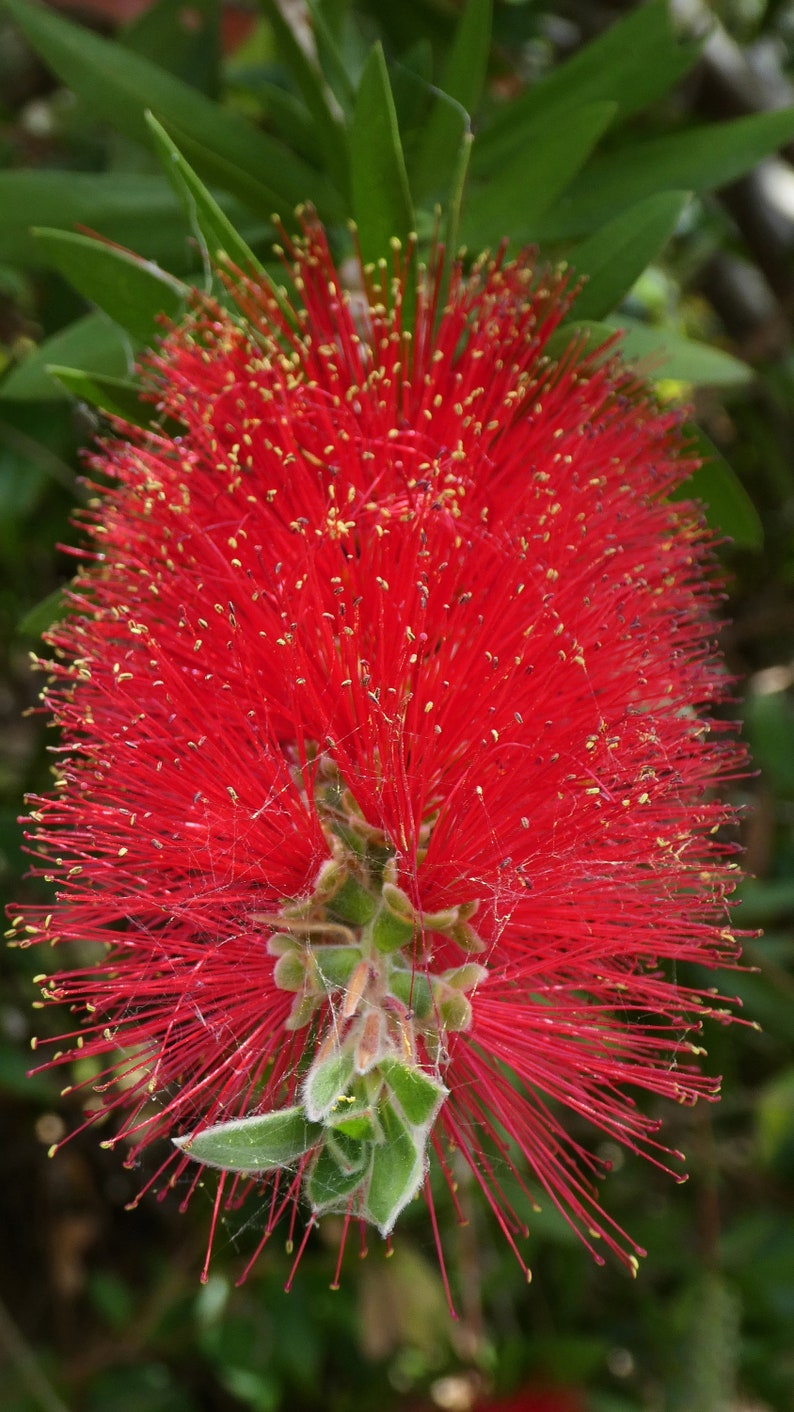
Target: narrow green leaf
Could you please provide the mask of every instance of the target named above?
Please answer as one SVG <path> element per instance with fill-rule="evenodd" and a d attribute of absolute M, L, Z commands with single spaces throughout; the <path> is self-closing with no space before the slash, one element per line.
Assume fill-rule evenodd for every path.
<path fill-rule="evenodd" d="M 41 343 L 33 353 L 10 372 L 0 385 L 0 399 L 28 401 L 64 398 L 65 389 L 53 380 L 47 370 L 50 365 L 61 365 L 122 377 L 130 372 L 138 345 L 132 342 L 122 329 L 101 313 L 93 312 L 76 321 Z"/>
<path fill-rule="evenodd" d="M 122 29 L 119 38 L 125 48 L 167 68 L 169 72 L 214 99 L 218 95 L 220 71 L 220 29 L 221 9 L 216 0 L 190 0 L 189 10 L 183 0 L 159 0 Z"/>
<path fill-rule="evenodd" d="M 354 1072 L 354 1057 L 352 1049 L 336 1053 L 319 1063 L 314 1062 L 308 1072 L 303 1089 L 303 1096 L 307 1117 L 312 1121 L 322 1121 L 345 1096 Z"/>
<path fill-rule="evenodd" d="M 680 131 L 673 135 L 624 145 L 590 163 L 555 209 L 538 226 L 538 239 L 551 240 L 573 238 L 596 229 L 619 212 L 661 189 L 686 189 L 699 193 L 717 189 L 736 179 L 794 136 L 794 108 L 785 108 Z"/>
<path fill-rule="evenodd" d="M 148 60 L 25 0 L 4 0 L 16 23 L 59 78 L 87 101 L 97 114 L 134 141 L 149 142 L 144 113 L 151 108 L 202 176 L 230 190 L 262 215 L 277 210 L 288 218 L 296 205 L 311 200 L 325 220 L 344 217 L 344 208 L 331 184 L 292 152 L 289 147 L 252 126 L 242 115 L 215 103 Z"/>
<path fill-rule="evenodd" d="M 347 13 L 332 13 L 331 7 L 312 3 L 312 24 L 320 66 L 331 91 L 345 115 L 350 116 L 354 108 L 356 88 L 367 57 L 367 51 L 363 34 L 348 23 Z"/>
<path fill-rule="evenodd" d="M 384 1143 L 373 1149 L 372 1170 L 364 1215 L 377 1226 L 384 1237 L 390 1233 L 399 1214 L 419 1190 L 424 1176 L 424 1146 L 418 1144 L 389 1103 L 382 1105 L 380 1116 L 384 1131 Z"/>
<path fill-rule="evenodd" d="M 94 406 L 106 413 L 142 427 L 149 426 L 156 415 L 154 405 L 141 399 L 139 385 L 125 379 L 49 364 L 47 372 L 73 396 Z"/>
<path fill-rule="evenodd" d="M 649 381 L 670 381 L 701 385 L 730 386 L 743 384 L 752 379 L 753 371 L 749 366 L 721 350 L 661 327 L 641 324 L 623 316 L 615 316 L 601 322 L 575 320 L 558 328 L 548 343 L 547 351 L 551 357 L 559 358 L 577 335 L 587 335 L 589 349 L 596 349 L 618 333 L 622 335 L 611 351 L 619 354 L 628 361 L 642 363 L 641 373 Z"/>
<path fill-rule="evenodd" d="M 672 233 L 689 198 L 688 193 L 672 191 L 653 195 L 615 218 L 570 252 L 567 258 L 577 276 L 587 275 L 587 282 L 577 298 L 575 306 L 576 319 L 601 319 L 612 311 L 663 247 Z"/>
<path fill-rule="evenodd" d="M 17 625 L 17 633 L 23 636 L 38 638 L 64 615 L 66 607 L 64 588 L 59 588 L 54 590 L 44 598 L 35 604 L 24 616 Z"/>
<path fill-rule="evenodd" d="M 174 1144 L 187 1156 L 210 1167 L 245 1173 L 257 1173 L 293 1163 L 316 1143 L 323 1134 L 322 1126 L 307 1122 L 302 1109 L 297 1107 L 217 1124 L 185 1137 L 174 1139 Z"/>
<path fill-rule="evenodd" d="M 421 1069 L 391 1057 L 386 1057 L 378 1064 L 378 1070 L 385 1080 L 400 1105 L 404 1117 L 412 1126 L 422 1126 L 432 1123 L 448 1092 L 444 1085 Z"/>
<path fill-rule="evenodd" d="M 189 287 L 157 266 L 119 248 L 81 235 L 55 230 L 35 229 L 32 233 L 46 253 L 48 263 L 57 269 L 88 299 L 99 306 L 134 337 L 145 343 L 152 341 L 158 331 L 160 315 L 175 319 L 184 311 L 190 294 Z"/>
<path fill-rule="evenodd" d="M 545 213 L 569 185 L 588 158 L 617 111 L 615 103 L 598 103 L 576 109 L 548 120 L 544 117 L 534 126 L 525 147 L 486 184 L 478 192 L 478 200 L 470 202 L 462 220 L 463 243 L 475 249 L 498 243 L 506 234 L 519 243 L 533 238 Z"/>
<path fill-rule="evenodd" d="M 486 172 L 524 146 L 527 132 L 540 116 L 555 117 L 571 108 L 599 101 L 614 101 L 618 104 L 616 120 L 621 121 L 648 106 L 675 85 L 700 56 L 702 42 L 680 42 L 674 30 L 668 0 L 653 0 L 629 14 L 500 111 L 479 136 L 475 151 L 475 170 Z"/>
<path fill-rule="evenodd" d="M 0 259 L 24 265 L 42 262 L 40 252 L 30 238 L 30 227 L 35 226 L 59 226 L 68 228 L 80 223 L 154 258 L 156 252 L 143 249 L 144 241 L 152 236 L 151 226 L 157 227 L 156 239 L 163 224 L 168 224 L 174 248 L 184 240 L 184 223 L 178 203 L 162 177 L 124 173 L 101 174 L 60 171 L 15 170 L 0 172 Z"/>
<path fill-rule="evenodd" d="M 753 378 L 753 371 L 748 365 L 724 351 L 667 330 L 633 321 L 624 316 L 614 316 L 604 321 L 611 331 L 620 330 L 622 334 L 621 349 L 623 356 L 632 361 L 647 360 L 654 365 L 649 368 L 648 376 L 654 381 L 665 380 L 679 381 L 699 385 L 732 386 L 745 384 Z"/>
<path fill-rule="evenodd" d="M 282 60 L 289 71 L 314 121 L 315 139 L 324 156 L 327 167 L 334 181 L 341 191 L 346 191 L 349 184 L 348 160 L 345 134 L 339 110 L 333 99 L 322 72 L 295 33 L 287 17 L 276 0 L 261 0 L 261 6 L 273 31 Z"/>
<path fill-rule="evenodd" d="M 694 441 L 697 453 L 704 463 L 671 498 L 676 499 L 694 497 L 704 504 L 709 525 L 714 531 L 726 536 L 737 546 L 748 549 L 758 549 L 763 546 L 764 536 L 762 522 L 754 504 L 732 467 L 699 426 L 689 425 L 686 434 Z"/>
<path fill-rule="evenodd" d="M 458 167 L 458 155 L 461 144 L 471 131 L 471 118 L 479 106 L 486 74 L 489 54 L 492 17 L 492 0 L 469 0 L 460 20 L 439 85 L 439 89 L 425 131 L 416 162 L 416 191 L 422 193 L 442 194 L 448 187 L 450 176 Z"/>
<path fill-rule="evenodd" d="M 263 118 L 267 121 L 268 126 L 285 139 L 294 152 L 312 161 L 316 158 L 317 146 L 314 125 L 310 115 L 301 100 L 294 94 L 262 78 L 257 74 L 255 89 L 256 100 L 260 104 Z"/>
<path fill-rule="evenodd" d="M 50 226 L 68 229 L 80 224 L 148 259 L 166 263 L 170 269 L 185 269 L 196 265 L 196 256 L 190 245 L 182 204 L 163 176 L 121 172 L 93 173 L 15 170 L 0 172 L 0 259 L 22 266 L 41 264 L 41 251 L 30 238 L 31 226 Z M 254 218 L 243 205 L 223 193 L 223 218 L 229 221 L 228 211 L 234 216 L 233 230 L 239 228 L 251 239 L 262 241 L 269 227 Z"/>
<path fill-rule="evenodd" d="M 398 237 L 403 243 L 414 228 L 414 215 L 392 93 L 382 47 L 378 43 L 371 52 L 360 81 L 350 135 L 351 171 L 354 216 L 363 258 L 366 263 L 389 257 L 391 240 Z"/>
<path fill-rule="evenodd" d="M 262 272 L 262 266 L 236 229 L 152 113 L 147 113 L 146 119 L 156 151 L 168 179 L 181 201 L 189 220 L 193 223 L 205 246 L 210 260 L 217 265 L 224 254 L 245 273 Z"/>

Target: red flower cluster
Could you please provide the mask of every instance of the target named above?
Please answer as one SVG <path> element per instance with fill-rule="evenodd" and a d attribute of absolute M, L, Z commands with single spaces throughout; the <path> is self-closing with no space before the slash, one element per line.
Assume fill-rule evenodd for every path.
<path fill-rule="evenodd" d="M 205 303 L 166 336 L 151 368 L 157 400 L 182 434 L 125 433 L 94 457 L 98 485 L 68 619 L 49 634 L 55 655 L 45 699 L 63 733 L 55 790 L 30 813 L 41 872 L 59 885 L 56 908 L 24 917 L 27 940 L 97 944 L 95 959 L 45 982 L 45 999 L 70 1005 L 80 1020 L 51 1063 L 93 1058 L 89 1118 L 116 1113 L 130 1163 L 155 1139 L 178 1138 L 152 1180 L 193 1190 L 205 1163 L 222 1169 L 216 1208 L 260 1180 L 272 1189 L 263 1239 L 304 1194 L 316 1218 L 332 1210 L 390 1231 L 401 1208 L 422 1190 L 433 1212 L 429 1168 L 455 1182 L 468 1169 L 513 1247 L 525 1227 L 499 1183 L 502 1171 L 559 1206 L 591 1249 L 597 1238 L 635 1266 L 637 1249 L 600 1209 L 593 1185 L 601 1164 L 580 1142 L 581 1120 L 656 1162 L 667 1160 L 635 1089 L 687 1103 L 717 1090 L 696 1068 L 700 1022 L 718 1002 L 671 979 L 671 963 L 724 964 L 736 955 L 723 904 L 732 875 L 718 831 L 731 813 L 710 791 L 737 768 L 738 747 L 710 712 L 726 686 L 712 643 L 715 582 L 708 537 L 696 508 L 667 498 L 692 471 L 675 413 L 661 411 L 620 361 L 571 348 L 558 362 L 543 353 L 568 304 L 563 276 L 534 271 L 530 255 L 454 270 L 443 308 L 441 271 L 420 276 L 409 299 L 404 268 L 364 274 L 364 293 L 345 293 L 317 227 L 295 246 L 292 294 L 243 278 L 233 283 L 239 316 Z"/>

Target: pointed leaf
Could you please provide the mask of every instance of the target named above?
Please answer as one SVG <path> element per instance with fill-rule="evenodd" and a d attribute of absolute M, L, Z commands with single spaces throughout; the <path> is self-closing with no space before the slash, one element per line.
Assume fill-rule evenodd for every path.
<path fill-rule="evenodd" d="M 587 275 L 587 282 L 576 300 L 575 309 L 577 319 L 600 320 L 612 311 L 663 247 L 674 230 L 689 199 L 688 192 L 659 192 L 609 222 L 588 239 L 569 253 L 568 260 L 577 276 Z"/>
<path fill-rule="evenodd" d="M 541 114 L 550 118 L 582 105 L 604 100 L 618 103 L 617 120 L 622 121 L 651 104 L 671 88 L 694 65 L 702 49 L 702 42 L 681 42 L 674 29 L 668 0 L 653 0 L 623 18 L 503 109 L 479 136 L 475 152 L 475 170 L 487 171 L 525 145 L 526 133 Z"/>
<path fill-rule="evenodd" d="M 17 624 L 17 634 L 25 636 L 39 638 L 65 614 L 67 607 L 65 587 L 61 587 L 54 590 L 34 605 Z"/>
<path fill-rule="evenodd" d="M 141 398 L 139 386 L 129 380 L 95 373 L 89 373 L 76 369 L 49 364 L 47 370 L 71 395 L 98 408 L 106 413 L 142 427 L 149 426 L 157 413 L 151 401 L 147 402 Z"/>
<path fill-rule="evenodd" d="M 736 179 L 794 137 L 794 108 L 785 108 L 689 129 L 668 136 L 626 145 L 596 159 L 578 178 L 555 209 L 538 225 L 538 239 L 551 240 L 572 238 L 596 229 L 621 210 L 662 189 L 688 189 L 697 193 L 715 190 Z"/>
<path fill-rule="evenodd" d="M 327 168 L 340 190 L 346 190 L 349 178 L 345 135 L 338 111 L 319 67 L 296 35 L 287 17 L 276 0 L 261 0 L 261 5 L 275 36 L 278 49 L 313 119 L 315 138 L 324 155 Z"/>
<path fill-rule="evenodd" d="M 262 273 L 263 267 L 236 229 L 152 113 L 146 113 L 146 119 L 154 145 L 168 179 L 182 203 L 189 220 L 193 222 L 204 243 L 210 259 L 217 265 L 223 253 L 245 273 Z"/>
<path fill-rule="evenodd" d="M 372 1168 L 368 1193 L 363 1214 L 377 1226 L 384 1237 L 390 1233 L 400 1212 L 417 1193 L 424 1178 L 424 1142 L 418 1143 L 390 1105 L 385 1103 L 379 1111 L 386 1141 L 373 1149 Z"/>
<path fill-rule="evenodd" d="M 548 342 L 546 351 L 553 358 L 560 358 L 575 337 L 587 335 L 587 350 L 594 350 L 620 333 L 621 337 L 609 350 L 610 354 L 619 353 L 626 361 L 642 363 L 641 374 L 649 381 L 676 381 L 698 385 L 740 385 L 752 379 L 753 371 L 749 366 L 721 350 L 661 327 L 637 323 L 624 316 L 617 316 L 601 322 L 573 321 L 558 328 Z"/>
<path fill-rule="evenodd" d="M 341 1112 L 344 1104 L 339 1101 L 344 1100 L 354 1072 L 354 1056 L 351 1050 L 336 1052 L 320 1063 L 315 1062 L 311 1067 L 305 1081 L 303 1095 L 307 1115 L 311 1121 L 323 1120 L 339 1103 Z"/>
<path fill-rule="evenodd" d="M 363 34 L 346 23 L 346 15 L 332 14 L 329 7 L 314 3 L 312 10 L 312 24 L 320 67 L 331 90 L 344 114 L 351 115 L 354 107 L 356 87 L 368 53 Z"/>
<path fill-rule="evenodd" d="M 492 14 L 492 0 L 469 0 L 460 20 L 439 85 L 439 90 L 424 133 L 417 160 L 416 190 L 422 192 L 443 193 L 448 185 L 450 174 L 457 168 L 460 145 L 471 131 L 471 120 L 480 103 L 489 57 Z"/>
<path fill-rule="evenodd" d="M 185 310 L 190 294 L 189 287 L 157 266 L 115 246 L 84 236 L 56 230 L 35 229 L 32 233 L 45 252 L 48 262 L 62 273 L 84 297 L 99 306 L 134 337 L 145 343 L 151 342 L 157 333 L 161 314 L 174 320 Z"/>
<path fill-rule="evenodd" d="M 394 103 L 382 47 L 378 43 L 372 50 L 361 77 L 350 134 L 351 172 L 354 217 L 365 263 L 388 257 L 392 239 L 397 238 L 404 242 L 414 227 L 414 217 Z"/>
<path fill-rule="evenodd" d="M 422 1126 L 432 1123 L 448 1094 L 448 1090 L 442 1083 L 414 1065 L 407 1064 L 395 1058 L 388 1057 L 379 1062 L 378 1069 L 400 1105 L 404 1117 L 412 1126 Z"/>
<path fill-rule="evenodd" d="M 81 223 L 140 252 L 148 236 L 165 249 L 161 228 L 167 227 L 173 250 L 184 244 L 185 227 L 179 204 L 163 179 L 157 176 L 122 173 L 83 173 L 71 171 L 42 171 L 17 170 L 0 172 L 0 259 L 22 264 L 41 263 L 41 252 L 30 239 L 30 227 L 35 226 L 58 226 L 67 228 Z M 147 248 L 146 253 L 154 257 L 155 251 Z"/>
<path fill-rule="evenodd" d="M 167 128 L 182 151 L 202 175 L 240 196 L 262 215 L 278 209 L 286 218 L 300 202 L 312 201 L 323 218 L 336 219 L 345 214 L 333 187 L 282 143 L 253 127 L 242 115 L 216 103 L 146 59 L 25 0 L 6 0 L 7 8 L 27 38 L 64 83 L 75 90 L 104 119 L 134 141 L 149 142 L 143 113 L 150 108 Z"/>
<path fill-rule="evenodd" d="M 463 242 L 474 249 L 497 244 L 507 233 L 514 242 L 533 239 L 544 214 L 568 186 L 587 159 L 614 116 L 617 107 L 612 103 L 599 103 L 580 108 L 549 120 L 541 119 L 527 138 L 526 147 L 497 173 L 494 178 L 478 192 L 478 200 L 470 202 L 462 221 Z"/>
<path fill-rule="evenodd" d="M 686 428 L 687 436 L 695 440 L 697 453 L 703 458 L 703 465 L 672 495 L 671 499 L 696 498 L 704 504 L 707 520 L 711 528 L 742 548 L 759 549 L 763 547 L 764 536 L 762 522 L 754 504 L 732 467 L 700 427 L 691 425 Z"/>
<path fill-rule="evenodd" d="M 209 96 L 216 97 L 218 92 L 220 67 L 220 7 L 216 0 L 191 0 L 188 11 L 183 0 L 159 0 L 121 30 L 119 41 L 125 48 L 167 68 L 173 74 Z"/>
<path fill-rule="evenodd" d="M 11 371 L 0 385 L 0 399 L 21 400 L 57 399 L 65 396 L 65 389 L 51 377 L 47 370 L 50 365 L 65 365 L 84 370 L 122 376 L 131 372 L 136 347 L 121 328 L 101 313 L 92 312 L 42 342 L 33 353 Z"/>
<path fill-rule="evenodd" d="M 754 373 L 748 365 L 722 350 L 664 329 L 632 321 L 624 316 L 615 316 L 604 321 L 609 329 L 622 331 L 621 348 L 624 356 L 631 361 L 648 360 L 653 364 L 648 373 L 652 381 L 673 380 L 699 385 L 736 386 L 752 380 Z"/>
<path fill-rule="evenodd" d="M 318 1141 L 323 1131 L 322 1126 L 307 1122 L 303 1109 L 297 1107 L 217 1124 L 185 1137 L 174 1139 L 174 1143 L 185 1155 L 207 1166 L 244 1173 L 256 1173 L 292 1164 Z"/>

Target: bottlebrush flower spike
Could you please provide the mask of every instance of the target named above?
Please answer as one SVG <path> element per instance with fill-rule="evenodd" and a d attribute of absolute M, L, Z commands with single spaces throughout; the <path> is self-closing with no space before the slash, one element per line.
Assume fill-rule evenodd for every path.
<path fill-rule="evenodd" d="M 96 960 L 44 980 L 44 1001 L 70 1005 L 77 1018 L 50 1064 L 92 1059 L 85 1120 L 112 1115 L 131 1164 L 150 1142 L 175 1141 L 150 1183 L 194 1188 L 205 1164 L 222 1169 L 215 1212 L 261 1182 L 272 1190 L 263 1238 L 305 1197 L 314 1221 L 332 1211 L 390 1232 L 402 1208 L 423 1190 L 433 1212 L 429 1170 L 472 1174 L 514 1249 L 524 1225 L 499 1183 L 509 1168 L 533 1201 L 545 1192 L 593 1250 L 597 1237 L 634 1267 L 638 1248 L 601 1210 L 593 1183 L 603 1166 L 582 1144 L 582 1121 L 661 1164 L 670 1158 L 635 1090 L 689 1103 L 718 1089 L 697 1067 L 701 1022 L 720 1002 L 675 980 L 675 963 L 732 964 L 736 949 L 724 915 L 733 869 L 719 831 L 732 812 L 712 791 L 741 767 L 733 733 L 711 715 L 727 688 L 713 642 L 717 578 L 698 509 L 666 498 L 693 470 L 675 413 L 660 410 L 618 359 L 573 348 L 556 363 L 543 350 L 569 304 L 563 275 L 534 271 L 531 255 L 454 270 L 442 311 L 440 270 L 421 275 L 406 310 L 404 267 L 362 274 L 363 292 L 344 292 L 320 229 L 311 222 L 295 247 L 293 295 L 235 276 L 236 315 L 203 300 L 151 358 L 152 396 L 185 430 L 175 437 L 126 429 L 93 457 L 98 484 L 68 618 L 48 635 L 54 654 L 44 700 L 63 731 L 53 795 L 33 800 L 30 818 L 39 871 L 59 887 L 51 916 L 34 909 L 19 922 L 26 942 L 94 943 Z"/>

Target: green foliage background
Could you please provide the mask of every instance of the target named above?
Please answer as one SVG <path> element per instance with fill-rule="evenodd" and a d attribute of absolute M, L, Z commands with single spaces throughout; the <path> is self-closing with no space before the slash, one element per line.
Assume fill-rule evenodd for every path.
<path fill-rule="evenodd" d="M 532 242 L 589 277 L 573 316 L 598 340 L 622 326 L 627 356 L 643 359 L 663 398 L 687 398 L 708 460 L 695 485 L 724 541 L 731 596 L 724 642 L 731 669 L 747 681 L 741 710 L 759 774 L 739 783 L 751 879 L 742 890 L 741 924 L 767 928 L 746 950 L 751 969 L 730 980 L 755 1026 L 716 1029 L 709 1037 L 710 1067 L 726 1076 L 722 1105 L 665 1114 L 670 1142 L 690 1154 L 686 1187 L 618 1152 L 604 1202 L 650 1252 L 637 1281 L 595 1265 L 550 1210 L 533 1221 L 530 1287 L 470 1191 L 460 1193 L 470 1224 L 443 1224 L 458 1321 L 450 1321 L 429 1230 L 419 1211 L 404 1218 L 391 1259 L 376 1239 L 363 1262 L 348 1254 L 340 1291 L 329 1293 L 335 1260 L 332 1221 L 308 1249 L 290 1295 L 282 1293 L 291 1259 L 274 1243 L 243 1287 L 234 1284 L 259 1236 L 257 1202 L 229 1217 L 218 1236 L 209 1283 L 198 1284 L 211 1200 L 200 1191 L 186 1214 L 152 1199 L 125 1213 L 145 1174 L 125 1171 L 89 1130 L 47 1162 L 47 1148 L 80 1122 L 79 1105 L 46 1073 L 28 1079 L 30 1033 L 57 1020 L 30 1012 L 41 956 L 7 952 L 0 1017 L 0 1103 L 3 1109 L 0 1355 L 7 1412 L 136 1412 L 471 1407 L 477 1397 L 568 1383 L 592 1412 L 790 1412 L 794 1404 L 794 468 L 793 354 L 794 6 L 787 0 L 688 6 L 696 27 L 678 35 L 664 0 L 642 6 L 472 1 L 312 0 L 308 47 L 294 24 L 306 7 L 162 0 L 125 25 L 115 4 L 84 6 L 92 25 L 78 29 L 25 0 L 6 0 L 0 14 L 0 624 L 2 628 L 0 870 L 9 900 L 31 895 L 16 817 L 24 790 L 47 787 L 46 738 L 27 661 L 69 575 L 69 513 L 80 499 L 78 451 L 102 424 L 102 409 L 146 417 L 135 390 L 134 355 L 155 333 L 158 312 L 179 313 L 194 282 L 205 289 L 218 251 L 273 267 L 273 211 L 289 224 L 297 202 L 313 201 L 344 258 L 353 214 L 366 258 L 389 256 L 389 237 L 416 231 L 425 250 L 437 223 L 453 247 Z"/>

